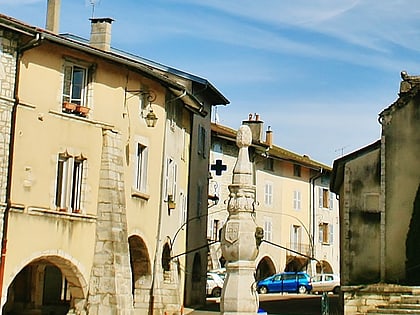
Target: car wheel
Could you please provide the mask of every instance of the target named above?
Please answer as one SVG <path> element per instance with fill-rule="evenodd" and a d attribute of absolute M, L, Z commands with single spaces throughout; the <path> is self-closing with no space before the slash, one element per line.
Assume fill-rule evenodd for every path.
<path fill-rule="evenodd" d="M 339 287 L 335 287 L 333 290 L 334 295 L 335 294 L 339 294 L 340 290 L 340 288 Z"/>
<path fill-rule="evenodd" d="M 303 285 L 302 285 L 298 287 L 298 293 L 301 294 L 305 294 L 307 292 L 307 288 Z"/>
<path fill-rule="evenodd" d="M 267 287 L 263 286 L 259 288 L 258 291 L 260 294 L 264 294 L 268 293 L 268 291 Z"/>
<path fill-rule="evenodd" d="M 220 297 L 221 295 L 221 290 L 222 292 L 221 288 L 217 287 L 213 289 L 212 292 L 212 296 L 215 297 Z"/>

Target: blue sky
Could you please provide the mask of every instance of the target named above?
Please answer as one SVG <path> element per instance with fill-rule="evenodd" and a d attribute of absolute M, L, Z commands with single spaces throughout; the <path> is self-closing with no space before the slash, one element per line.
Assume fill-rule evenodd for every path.
<path fill-rule="evenodd" d="M 258 113 L 266 126 L 270 126 L 274 133 L 274 144 L 329 165 L 337 158 L 380 139 L 380 126 L 377 121 L 378 113 L 397 100 L 401 71 L 405 70 L 412 75 L 420 75 L 420 6 L 409 0 L 296 0 L 290 1 L 266 0 L 95 0 L 94 17 L 112 17 L 115 21 L 112 27 L 112 46 L 207 79 L 231 101 L 230 105 L 216 107 L 220 123 L 237 129 L 250 113 Z M 60 33 L 70 33 L 89 38 L 92 11 L 91 0 L 62 0 Z M 0 0 L 0 12 L 36 26 L 45 27 L 46 0 Z"/>

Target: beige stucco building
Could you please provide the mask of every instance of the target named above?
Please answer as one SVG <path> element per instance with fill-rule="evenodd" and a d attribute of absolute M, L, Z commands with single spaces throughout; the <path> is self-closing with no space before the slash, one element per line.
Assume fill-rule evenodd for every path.
<path fill-rule="evenodd" d="M 419 159 L 420 149 L 420 104 L 419 99 L 420 77 L 410 76 L 403 72 L 401 85 L 398 99 L 378 115 L 382 130 L 381 139 L 355 152 L 334 161 L 331 190 L 339 194 L 340 204 L 341 248 L 341 279 L 345 314 L 364 314 L 386 308 L 388 313 L 392 313 L 391 309 L 396 309 L 400 313 L 413 308 L 409 304 L 418 304 L 420 278 L 418 268 L 420 264 L 419 249 L 420 177 Z"/>
<path fill-rule="evenodd" d="M 0 14 L 0 60 L 1 162 L 0 185 L 3 242 L 0 270 L 1 305 L 3 313 L 38 314 L 49 312 L 60 314 L 179 314 L 184 304 L 193 305 L 204 304 L 207 249 L 191 250 L 207 244 L 204 219 L 184 225 L 188 218 L 207 211 L 208 169 L 210 134 L 210 114 L 212 105 L 227 104 L 227 100 L 208 80 L 115 50 L 111 46 L 111 28 L 113 20 L 109 18 L 93 18 L 90 42 L 74 36 L 57 35 L 59 1 L 49 1 L 48 30 L 31 26 Z M 148 127 L 146 123 L 155 117 L 155 127 Z M 184 270 L 194 270 L 194 275 Z"/>
<path fill-rule="evenodd" d="M 304 155 L 297 154 L 273 144 L 273 133 L 270 129 L 264 132 L 264 122 L 251 114 L 249 119 L 242 123 L 250 126 L 253 133 L 253 143 L 249 149 L 250 160 L 252 164 L 254 183 L 256 187 L 255 222 L 264 229 L 264 241 L 259 248 L 259 254 L 256 260 L 256 277 L 260 279 L 277 272 L 306 270 L 311 275 L 322 272 L 339 274 L 339 248 L 338 203 L 334 195 L 329 190 L 329 177 L 331 168 Z M 212 242 L 219 240 L 219 232 L 227 218 L 226 201 L 229 197 L 228 187 L 232 179 L 232 173 L 238 150 L 235 144 L 236 131 L 228 127 L 212 123 L 212 144 L 210 162 L 211 179 L 209 185 L 209 196 L 216 196 L 215 201 L 209 203 L 208 240 Z M 210 247 L 209 262 L 209 269 L 216 269 L 221 267 L 224 261 L 220 250 L 220 244 L 217 242 Z"/>

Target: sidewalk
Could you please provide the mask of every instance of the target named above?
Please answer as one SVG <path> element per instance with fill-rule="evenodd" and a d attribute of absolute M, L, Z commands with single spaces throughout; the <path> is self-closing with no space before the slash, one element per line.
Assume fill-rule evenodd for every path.
<path fill-rule="evenodd" d="M 187 314 L 192 315 L 212 315 L 219 314 L 220 312 L 220 298 L 211 298 L 213 299 L 208 299 L 206 305 L 196 309 L 190 308 L 185 308 L 184 310 L 184 314 L 187 315 Z"/>

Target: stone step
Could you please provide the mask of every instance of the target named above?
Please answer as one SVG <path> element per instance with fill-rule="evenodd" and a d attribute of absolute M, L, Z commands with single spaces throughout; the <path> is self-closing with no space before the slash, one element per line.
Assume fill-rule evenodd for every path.
<path fill-rule="evenodd" d="M 384 315 L 403 314 L 416 314 L 420 315 L 420 308 L 395 308 L 387 306 L 388 307 L 379 307 L 379 305 L 376 309 L 370 310 L 366 313 L 369 314 Z M 409 305 L 412 306 L 414 305 Z"/>
<path fill-rule="evenodd" d="M 420 304 L 420 296 L 418 295 L 402 295 L 401 298 L 401 302 L 404 303 L 416 304 Z"/>

